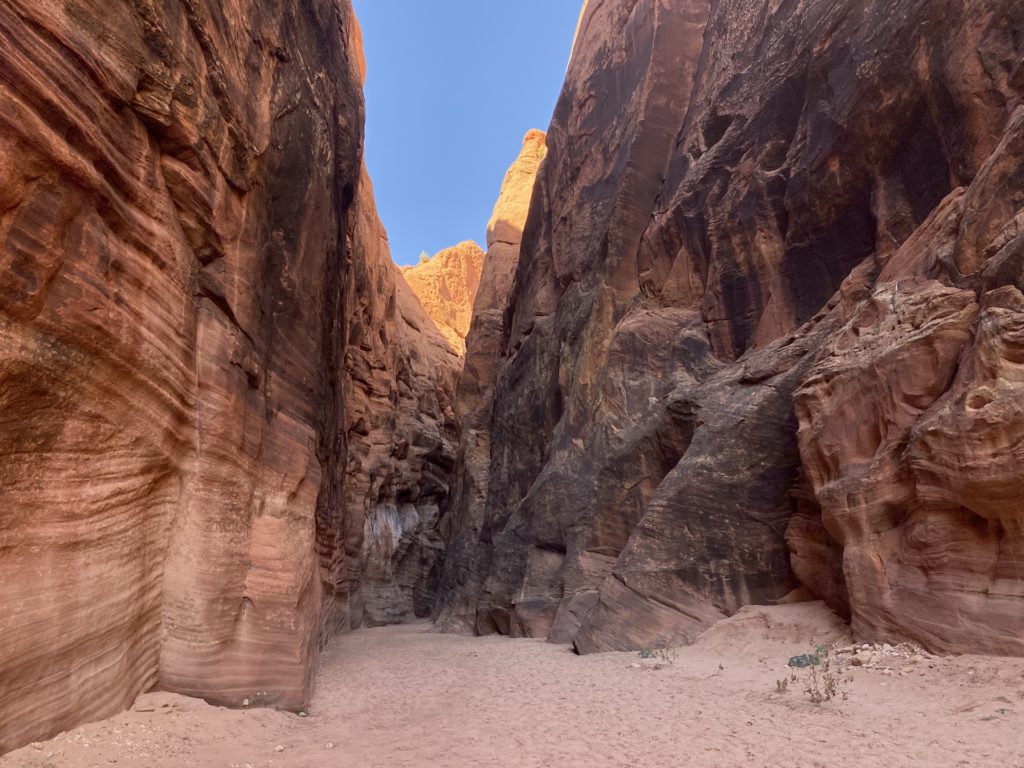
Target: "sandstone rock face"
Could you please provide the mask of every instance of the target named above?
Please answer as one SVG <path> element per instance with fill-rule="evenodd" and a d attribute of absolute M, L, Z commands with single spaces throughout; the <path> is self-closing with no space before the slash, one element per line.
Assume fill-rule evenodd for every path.
<path fill-rule="evenodd" d="M 454 629 L 464 629 L 465 611 L 456 611 L 450 601 L 457 597 L 461 587 L 479 567 L 475 560 L 482 552 L 477 542 L 485 519 L 490 463 L 490 422 L 497 371 L 501 362 L 503 322 L 519 256 L 522 233 L 529 211 L 538 170 L 546 153 L 545 134 L 537 129 L 526 133 L 520 153 L 506 175 L 487 230 L 488 249 L 473 311 L 472 324 L 466 343 L 466 354 L 458 385 L 456 403 L 458 419 L 459 445 L 458 461 L 453 475 L 452 513 L 442 521 L 446 543 L 445 579 L 439 594 L 439 609 L 443 606 L 442 624 Z"/>
<path fill-rule="evenodd" d="M 363 575 L 412 595 L 436 548 L 434 509 L 446 495 L 439 477 L 454 459 L 447 438 L 455 363 L 387 258 L 361 169 L 363 59 L 349 3 L 327 0 L 274 4 L 243 0 L 168 2 L 161 0 L 11 0 L 0 5 L 0 616 L 0 751 L 126 707 L 139 692 L 157 686 L 231 705 L 253 697 L 290 709 L 305 705 L 326 631 L 362 615 L 351 581 Z M 400 511 L 402 546 L 384 547 L 390 504 Z"/>
<path fill-rule="evenodd" d="M 348 313 L 348 349 L 345 361 L 345 411 L 348 452 L 344 492 L 344 560 L 338 581 L 343 592 L 334 603 L 333 624 L 342 629 L 391 623 L 431 614 L 443 553 L 439 519 L 448 512 L 449 483 L 455 460 L 457 437 L 453 396 L 461 361 L 438 331 L 391 259 L 383 226 L 378 217 L 368 176 L 364 173 L 355 206 L 355 228 L 351 235 L 363 257 L 361 270 L 354 270 L 350 295 L 354 302 Z"/>
<path fill-rule="evenodd" d="M 485 253 L 475 242 L 467 241 L 439 252 L 430 259 L 415 266 L 401 268 L 401 273 L 425 310 L 454 351 L 461 356 L 465 354 L 465 340 L 470 328 L 474 304 L 479 286 Z"/>
<path fill-rule="evenodd" d="M 748 604 L 779 602 L 803 583 L 848 617 L 861 637 L 917 640 L 935 649 L 1024 653 L 1024 586 L 1019 505 L 1017 356 L 1024 211 L 1024 7 L 1011 0 L 905 0 L 839 4 L 810 0 L 610 0 L 585 6 L 566 81 L 550 130 L 504 320 L 493 400 L 475 419 L 488 439 L 486 471 L 463 464 L 455 487 L 472 482 L 476 495 L 457 491 L 451 518 L 472 523 L 447 563 L 437 614 L 450 625 L 572 642 L 580 652 L 691 642 L 710 623 Z M 471 345 L 465 371 L 476 366 Z"/>

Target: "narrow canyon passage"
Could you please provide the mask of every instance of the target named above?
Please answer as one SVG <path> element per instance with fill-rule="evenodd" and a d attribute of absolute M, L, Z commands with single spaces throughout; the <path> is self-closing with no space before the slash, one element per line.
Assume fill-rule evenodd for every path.
<path fill-rule="evenodd" d="M 16 768 L 107 765 L 528 765 L 1019 766 L 1024 757 L 1024 2 L 1008 0 L 584 0 L 557 67 L 558 102 L 496 162 L 481 218 L 434 256 L 399 268 L 379 212 L 368 159 L 368 55 L 352 0 L 0 0 L 0 753 Z M 843 647 L 844 698 L 814 706 L 788 661 L 833 638 Z M 443 115 L 481 132 L 493 129 L 475 110 Z M 415 2 L 428 26 L 449 27 L 439 5 Z M 443 75 L 420 88 L 430 100 L 453 90 Z M 442 170 L 423 195 L 460 183 Z M 402 143 L 416 140 L 415 124 L 398 122 Z M 500 87 L 476 98 L 503 101 Z"/>
<path fill-rule="evenodd" d="M 772 768 L 1020 768 L 1024 762 L 1024 660 L 969 657 L 908 662 L 895 658 L 888 674 L 883 667 L 852 669 L 847 699 L 812 705 L 797 683 L 780 693 L 775 681 L 790 674 L 785 657 L 846 632 L 818 603 L 777 608 L 750 609 L 711 630 L 706 639 L 666 660 L 640 658 L 635 652 L 575 656 L 565 647 L 532 640 L 440 634 L 427 623 L 355 631 L 333 643 L 324 656 L 317 690 L 307 717 L 265 710 L 231 711 L 169 694 L 144 695 L 132 711 L 0 758 L 2 768 L 119 766 L 133 768 L 318 768 L 329 765 L 344 768 L 539 768 L 584 765 L 590 768 L 735 768 L 741 766 Z"/>

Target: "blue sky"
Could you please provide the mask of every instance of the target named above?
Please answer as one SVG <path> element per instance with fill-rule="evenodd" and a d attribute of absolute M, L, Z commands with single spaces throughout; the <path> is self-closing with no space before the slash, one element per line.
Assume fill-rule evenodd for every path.
<path fill-rule="evenodd" d="M 368 73 L 366 89 L 367 111 L 366 155 L 381 217 L 388 231 L 393 257 L 399 264 L 414 264 L 423 250 L 431 254 L 469 238 L 484 245 L 486 227 L 505 172 L 518 153 L 523 135 L 531 128 L 547 129 L 563 79 L 582 0 L 353 0 L 363 30 Z"/>

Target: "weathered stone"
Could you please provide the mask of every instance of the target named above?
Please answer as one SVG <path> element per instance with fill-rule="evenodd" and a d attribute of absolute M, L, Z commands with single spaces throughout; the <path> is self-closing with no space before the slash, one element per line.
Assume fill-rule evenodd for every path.
<path fill-rule="evenodd" d="M 446 543 L 446 558 L 436 615 L 442 626 L 466 629 L 467 611 L 450 600 L 458 595 L 457 586 L 480 570 L 474 559 L 482 553 L 477 543 L 485 516 L 490 460 L 490 416 L 493 405 L 494 388 L 502 351 L 502 325 L 518 259 L 522 228 L 528 215 L 537 173 L 546 152 L 544 132 L 533 130 L 526 134 L 520 153 L 506 174 L 488 226 L 488 248 L 474 308 L 471 329 L 466 340 L 467 351 L 458 385 L 456 404 L 459 426 L 459 453 L 454 473 L 451 513 L 441 521 Z"/>
<path fill-rule="evenodd" d="M 401 268 L 401 273 L 429 316 L 456 353 L 462 357 L 465 353 L 465 339 L 469 331 L 475 301 L 480 282 L 485 254 L 475 242 L 467 241 L 439 252 L 429 259 L 414 266 Z"/>
<path fill-rule="evenodd" d="M 376 209 L 368 176 L 364 173 L 355 205 L 355 227 L 351 240 L 361 245 L 363 259 L 353 270 L 352 296 L 358 297 L 348 316 L 349 343 L 344 366 L 346 383 L 344 396 L 348 450 L 344 492 L 344 560 L 337 580 L 345 598 L 335 600 L 333 622 L 343 628 L 356 628 L 363 624 L 378 625 L 429 615 L 433 605 L 443 550 L 439 521 L 448 508 L 449 486 L 456 450 L 454 392 L 461 361 L 441 334 L 393 263 Z"/>
<path fill-rule="evenodd" d="M 440 508 L 454 454 L 452 392 L 457 365 L 382 250 L 369 187 L 361 177 L 363 57 L 350 3 L 325 0 L 280 5 L 241 0 L 212 2 L 12 0 L 0 6 L 0 613 L 0 751 L 127 707 L 139 692 L 158 686 L 230 705 L 250 699 L 296 710 L 307 702 L 326 629 L 350 621 L 351 575 L 380 570 L 411 595 L 420 587 L 420 573 L 407 558 L 429 559 L 439 540 L 424 509 Z M 394 502 L 417 505 L 424 546 L 397 553 L 364 542 L 367 513 Z M 395 445 L 393 458 L 366 461 L 364 443 Z M 363 469 L 376 472 L 371 489 L 359 497 Z"/>
<path fill-rule="evenodd" d="M 475 418 L 487 440 L 487 470 L 462 464 L 456 484 L 472 482 L 475 496 L 457 494 L 451 519 L 471 523 L 448 564 L 438 612 L 452 625 L 571 641 L 580 652 L 690 641 L 710 622 L 747 604 L 780 601 L 803 581 L 868 637 L 912 638 L 938 649 L 1020 651 L 1022 580 L 1014 563 L 1021 527 L 1015 515 L 1013 377 L 1003 360 L 1012 360 L 1024 184 L 1020 171 L 1024 10 L 1013 2 L 875 2 L 842 6 L 810 0 L 614 1 L 585 5 L 565 84 L 550 130 L 502 329 L 494 402 Z M 968 472 L 955 472 L 965 448 Z"/>

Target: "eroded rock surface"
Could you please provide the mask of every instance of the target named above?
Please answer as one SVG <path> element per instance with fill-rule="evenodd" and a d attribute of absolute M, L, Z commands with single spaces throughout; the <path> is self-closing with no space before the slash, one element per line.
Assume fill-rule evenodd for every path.
<path fill-rule="evenodd" d="M 419 302 L 391 259 L 384 230 L 377 214 L 369 178 L 364 172 L 356 204 L 353 242 L 362 244 L 365 272 L 355 274 L 351 287 L 354 304 L 349 313 L 348 350 L 345 361 L 345 406 L 348 454 L 345 476 L 344 529 L 346 561 L 339 578 L 347 599 L 336 599 L 334 621 L 344 628 L 386 624 L 431 614 L 443 551 L 439 519 L 448 512 L 449 486 L 456 455 L 455 388 L 461 361 Z"/>
<path fill-rule="evenodd" d="M 292 709 L 305 706 L 326 632 L 363 616 L 353 579 L 413 594 L 436 549 L 435 519 L 455 450 L 446 444 L 456 363 L 411 297 L 387 255 L 361 170 L 363 59 L 349 2 L 310 0 L 304 3 L 10 0 L 0 5 L 0 613 L 0 751 L 113 712 L 153 685 L 231 705 L 248 698 Z M 388 540 L 392 506 L 404 520 L 395 547 Z"/>
<path fill-rule="evenodd" d="M 488 439 L 486 472 L 476 468 L 473 494 L 457 493 L 452 520 L 473 520 L 462 553 L 449 558 L 438 613 L 449 625 L 571 642 L 582 652 L 690 642 L 711 623 L 749 604 L 778 602 L 803 583 L 852 620 L 857 634 L 872 639 L 912 639 L 938 650 L 1024 652 L 1024 586 L 1019 505 L 1016 373 L 1024 180 L 1019 159 L 1024 135 L 1024 8 L 1010 0 L 957 2 L 907 0 L 843 4 L 804 0 L 612 0 L 586 4 L 566 80 L 552 123 L 504 319 L 493 401 L 477 419 Z"/>
<path fill-rule="evenodd" d="M 465 629 L 465 613 L 450 602 L 460 594 L 460 588 L 480 568 L 476 560 L 483 552 L 478 543 L 486 512 L 491 452 L 490 418 L 493 407 L 494 389 L 502 352 L 502 327 L 518 260 L 522 233 L 529 212 L 538 170 L 546 153 L 545 134 L 537 129 L 526 134 L 519 154 L 506 174 L 487 229 L 487 251 L 466 345 L 466 355 L 458 384 L 456 402 L 459 438 L 458 458 L 453 477 L 451 512 L 442 522 L 446 543 L 445 580 L 440 589 L 438 609 L 442 614 L 442 624 L 454 629 Z"/>
<path fill-rule="evenodd" d="M 473 312 L 473 308 L 480 282 L 485 253 L 475 242 L 466 241 L 457 245 L 439 252 L 429 259 L 414 266 L 400 268 L 402 275 L 438 329 L 459 356 L 465 355 L 465 340 L 470 328 Z"/>

